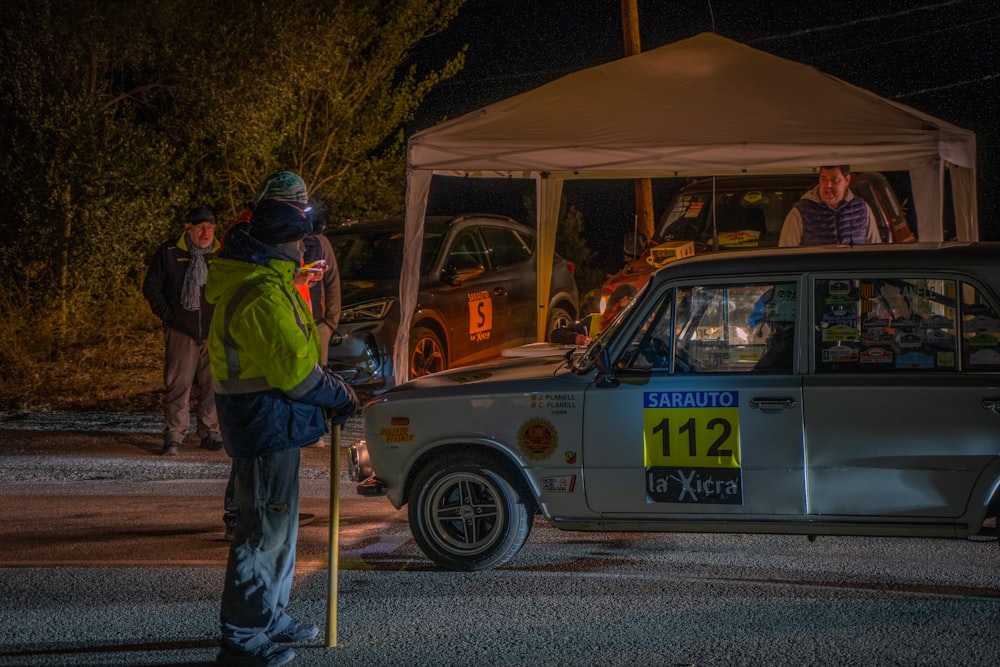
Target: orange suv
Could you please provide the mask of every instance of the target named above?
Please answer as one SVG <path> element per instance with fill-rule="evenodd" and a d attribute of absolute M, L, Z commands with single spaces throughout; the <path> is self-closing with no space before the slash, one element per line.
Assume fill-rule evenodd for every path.
<path fill-rule="evenodd" d="M 726 177 L 708 178 L 692 181 L 677 193 L 658 224 L 654 238 L 648 241 L 635 258 L 627 260 L 625 266 L 605 282 L 599 306 L 603 324 L 611 320 L 623 298 L 632 298 L 647 282 L 652 272 L 674 257 L 711 252 L 755 248 L 776 247 L 785 217 L 802 195 L 817 184 L 816 174 Z M 852 173 L 851 189 L 866 201 L 874 213 L 884 242 L 908 242 L 916 240 L 908 225 L 902 208 L 891 186 L 882 174 L 876 172 Z"/>

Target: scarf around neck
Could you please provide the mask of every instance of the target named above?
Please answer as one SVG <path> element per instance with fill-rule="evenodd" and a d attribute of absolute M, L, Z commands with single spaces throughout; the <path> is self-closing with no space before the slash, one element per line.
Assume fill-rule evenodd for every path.
<path fill-rule="evenodd" d="M 207 279 L 207 267 L 206 256 L 212 251 L 212 244 L 205 248 L 199 248 L 194 246 L 187 237 L 190 260 L 184 278 L 181 297 L 181 304 L 187 311 L 199 311 L 201 303 L 202 291 Z"/>

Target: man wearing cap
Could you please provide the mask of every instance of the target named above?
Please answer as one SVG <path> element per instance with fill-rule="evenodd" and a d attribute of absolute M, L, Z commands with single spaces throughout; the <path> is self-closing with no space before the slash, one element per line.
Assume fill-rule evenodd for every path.
<path fill-rule="evenodd" d="M 199 390 L 196 427 L 201 448 L 217 451 L 222 448 L 211 378 L 206 341 L 214 308 L 205 299 L 205 286 L 209 265 L 221 246 L 215 238 L 215 216 L 210 208 L 202 206 L 190 210 L 180 239 L 164 242 L 151 258 L 143 285 L 143 293 L 153 312 L 163 322 L 165 346 L 164 367 L 164 401 L 165 418 L 163 455 L 176 456 L 190 426 L 190 396 L 192 387 L 197 383 Z"/>
<path fill-rule="evenodd" d="M 223 249 L 210 267 L 206 296 L 216 307 L 207 341 L 222 432 L 228 453 L 233 457 L 236 524 L 229 552 L 220 612 L 222 639 L 218 661 L 222 664 L 276 666 L 292 661 L 295 652 L 281 644 L 307 641 L 318 635 L 318 626 L 296 621 L 286 612 L 293 578 L 298 527 L 300 448 L 315 442 L 325 432 L 327 415 L 338 425 L 357 411 L 357 400 L 350 386 L 319 362 L 319 336 L 307 305 L 293 283 L 305 250 L 303 240 L 311 231 L 311 220 L 302 207 L 287 201 L 263 200 L 255 206 L 249 224 L 232 230 Z"/>

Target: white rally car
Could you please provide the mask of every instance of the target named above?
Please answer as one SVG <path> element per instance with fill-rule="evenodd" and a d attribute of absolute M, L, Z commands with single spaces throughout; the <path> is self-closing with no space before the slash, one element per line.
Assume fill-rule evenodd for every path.
<path fill-rule="evenodd" d="M 424 376 L 382 394 L 363 408 L 365 443 L 353 451 L 353 470 L 363 495 L 385 495 L 398 508 L 408 504 L 410 527 L 419 546 L 439 567 L 481 571 L 512 559 L 525 542 L 536 513 L 565 530 L 727 532 L 962 537 L 978 533 L 1000 502 L 1000 243 L 783 249 L 681 259 L 661 269 L 613 323 L 584 350 L 551 349 L 552 356 L 527 356 Z"/>

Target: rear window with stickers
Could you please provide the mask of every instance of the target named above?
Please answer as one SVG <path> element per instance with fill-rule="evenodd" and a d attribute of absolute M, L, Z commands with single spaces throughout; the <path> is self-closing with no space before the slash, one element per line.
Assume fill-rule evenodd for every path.
<path fill-rule="evenodd" d="M 948 278 L 849 278 L 816 279 L 814 283 L 815 323 L 815 360 L 817 372 L 828 373 L 844 372 L 994 370 L 1000 368 L 1000 322 L 994 310 L 973 285 Z"/>

